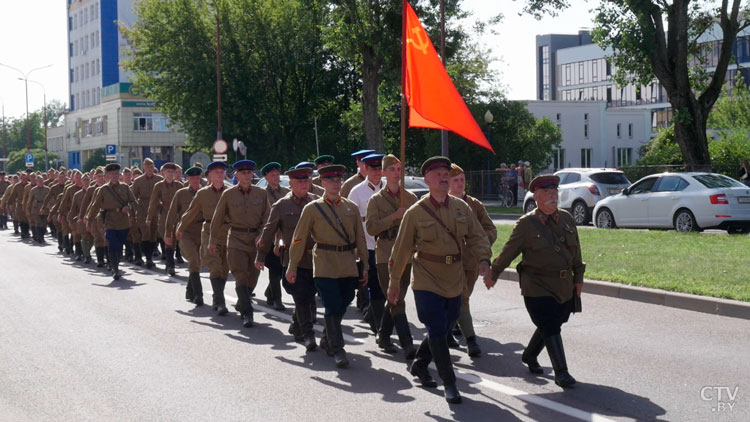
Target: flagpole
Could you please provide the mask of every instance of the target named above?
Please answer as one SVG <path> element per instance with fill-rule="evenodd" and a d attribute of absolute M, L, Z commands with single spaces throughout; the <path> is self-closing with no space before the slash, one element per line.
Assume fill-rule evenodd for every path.
<path fill-rule="evenodd" d="M 401 75 L 402 83 L 401 106 L 401 136 L 400 149 L 401 171 L 401 190 L 405 190 L 405 166 L 406 162 L 405 157 L 406 117 L 407 113 L 406 112 L 407 104 L 405 96 L 406 68 L 406 44 L 407 40 L 406 27 L 406 12 L 407 0 L 403 0 L 402 11 L 402 64 Z M 402 194 L 400 196 L 400 207 L 406 207 L 406 195 Z"/>
<path fill-rule="evenodd" d="M 446 66 L 445 39 L 445 0 L 440 0 L 440 7 L 441 21 L 440 25 L 441 33 L 441 53 L 440 53 L 443 66 Z M 444 130 L 441 130 L 441 155 L 449 158 L 448 132 Z"/>

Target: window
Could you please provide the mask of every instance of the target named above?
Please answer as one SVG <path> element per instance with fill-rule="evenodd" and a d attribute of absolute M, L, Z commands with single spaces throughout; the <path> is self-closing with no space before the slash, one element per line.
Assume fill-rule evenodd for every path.
<path fill-rule="evenodd" d="M 628 125 L 628 137 L 631 138 L 633 137 L 633 125 L 634 124 L 630 123 Z"/>
<path fill-rule="evenodd" d="M 569 173 L 565 180 L 565 184 L 570 184 L 580 182 L 581 178 L 581 175 L 577 173 Z"/>
<path fill-rule="evenodd" d="M 586 124 L 584 124 L 584 138 L 588 139 L 589 137 L 589 126 L 586 122 Z"/>
<path fill-rule="evenodd" d="M 620 138 L 621 136 L 621 125 L 619 122 L 616 126 L 616 134 L 617 138 Z"/>
<path fill-rule="evenodd" d="M 559 121 L 561 120 L 561 113 L 556 113 L 556 120 Z"/>
<path fill-rule="evenodd" d="M 586 149 L 581 149 L 581 167 L 586 168 L 590 168 L 591 166 L 591 159 L 592 149 L 588 148 Z"/>
<path fill-rule="evenodd" d="M 85 63 L 84 66 L 84 78 L 89 78 L 89 63 Z"/>
<path fill-rule="evenodd" d="M 96 73 L 97 75 L 100 74 L 100 60 L 98 59 L 96 59 Z"/>
<path fill-rule="evenodd" d="M 72 20 L 73 18 L 73 29 L 76 29 L 78 25 L 78 18 L 77 14 L 74 14 Z"/>
<path fill-rule="evenodd" d="M 693 178 L 697 180 L 706 187 L 710 189 L 720 188 L 741 187 L 747 187 L 744 185 L 726 176 L 715 174 L 702 174 L 693 176 Z"/>
<path fill-rule="evenodd" d="M 606 61 L 606 76 L 611 76 L 611 65 L 609 61 Z"/>
<path fill-rule="evenodd" d="M 71 83 L 74 82 L 74 69 L 70 69 L 70 81 Z"/>
<path fill-rule="evenodd" d="M 640 182 L 633 186 L 630 190 L 630 194 L 649 193 L 657 180 L 658 180 L 658 177 L 651 177 Z"/>
<path fill-rule="evenodd" d="M 165 132 L 169 131 L 168 124 L 168 120 L 165 115 L 158 113 L 133 113 L 133 131 L 148 131 Z"/>
<path fill-rule="evenodd" d="M 592 62 L 592 81 L 595 82 L 598 80 L 598 76 L 599 60 L 595 60 L 593 61 Z"/>
<path fill-rule="evenodd" d="M 565 149 L 560 148 L 562 149 L 554 150 L 553 153 L 553 167 L 556 169 L 560 169 L 564 168 L 565 156 Z"/>
<path fill-rule="evenodd" d="M 589 121 L 589 113 L 584 113 L 584 121 L 587 122 Z"/>
<path fill-rule="evenodd" d="M 79 78 L 79 71 L 77 66 L 73 71 L 74 78 L 74 82 L 78 82 Z"/>
<path fill-rule="evenodd" d="M 73 45 L 73 56 L 77 56 L 78 54 L 78 41 L 76 40 Z"/>
<path fill-rule="evenodd" d="M 606 94 L 606 101 L 607 103 L 611 103 L 612 101 L 612 91 L 611 87 L 607 87 Z"/>
<path fill-rule="evenodd" d="M 84 9 L 82 12 L 83 19 L 83 23 L 85 24 L 88 23 L 89 16 L 88 12 Z"/>
<path fill-rule="evenodd" d="M 100 44 L 100 34 L 98 30 L 95 32 L 95 36 L 96 46 L 98 47 Z"/>
<path fill-rule="evenodd" d="M 655 189 L 652 190 L 655 192 L 680 191 L 686 188 L 688 184 L 685 180 L 678 176 L 665 176 L 661 177 L 659 182 Z"/>
<path fill-rule="evenodd" d="M 628 166 L 632 165 L 632 148 L 617 148 L 617 167 L 621 167 Z"/>

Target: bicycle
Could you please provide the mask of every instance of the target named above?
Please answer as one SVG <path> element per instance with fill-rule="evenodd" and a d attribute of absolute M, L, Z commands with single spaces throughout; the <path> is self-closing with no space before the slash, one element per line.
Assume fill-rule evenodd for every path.
<path fill-rule="evenodd" d="M 498 198 L 501 207 L 509 208 L 515 206 L 516 202 L 513 193 L 510 189 L 508 182 L 503 181 L 500 185 L 499 189 Z"/>

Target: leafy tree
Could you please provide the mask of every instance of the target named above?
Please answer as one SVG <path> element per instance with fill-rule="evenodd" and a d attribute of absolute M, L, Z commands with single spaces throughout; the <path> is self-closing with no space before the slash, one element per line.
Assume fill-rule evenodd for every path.
<path fill-rule="evenodd" d="M 25 160 L 26 148 L 22 150 L 17 150 L 10 152 L 8 156 L 9 160 L 6 164 L 6 169 L 8 173 L 14 173 L 18 171 L 26 169 Z M 33 171 L 45 171 L 45 165 L 44 161 L 45 153 L 43 149 L 38 148 L 30 150 L 35 158 Z M 51 162 L 56 161 L 57 155 L 49 152 L 48 157 Z"/>
<path fill-rule="evenodd" d="M 661 129 L 657 135 L 647 143 L 642 146 L 639 154 L 640 158 L 637 164 L 643 166 L 674 165 L 682 165 L 684 162 L 682 155 L 674 137 L 674 127 L 670 126 L 669 128 Z"/>
<path fill-rule="evenodd" d="M 86 172 L 98 166 L 106 166 L 107 162 L 104 148 L 100 148 L 95 150 L 93 154 L 86 160 L 82 167 L 83 171 Z"/>
<path fill-rule="evenodd" d="M 600 0 L 596 11 L 594 39 L 604 49 L 611 48 L 613 53 L 610 59 L 617 71 L 614 78 L 620 86 L 630 82 L 640 85 L 649 84 L 655 77 L 665 89 L 674 112 L 675 140 L 689 169 L 710 169 L 711 161 L 706 133 L 706 125 L 709 114 L 721 92 L 729 64 L 733 54 L 733 45 L 738 33 L 750 24 L 748 5 L 741 6 L 741 0 L 724 0 L 718 8 L 714 2 L 703 2 L 694 0 Z M 721 40 L 717 48 L 718 56 L 712 73 L 704 71 L 705 66 L 700 58 L 712 45 L 698 44 L 698 38 L 710 30 L 715 23 L 721 30 Z M 525 10 L 538 18 L 545 13 L 554 13 L 569 6 L 569 0 L 526 0 Z M 691 63 L 697 64 L 691 70 Z"/>

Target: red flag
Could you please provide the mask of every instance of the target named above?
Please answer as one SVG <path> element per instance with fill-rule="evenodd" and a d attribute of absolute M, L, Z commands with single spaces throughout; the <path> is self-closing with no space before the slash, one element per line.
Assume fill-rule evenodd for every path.
<path fill-rule="evenodd" d="M 455 87 L 440 60 L 428 35 L 422 26 L 416 14 L 408 2 L 404 1 L 405 22 L 404 26 L 405 52 L 405 73 L 403 77 L 403 90 L 410 110 L 409 126 L 449 130 L 484 148 L 494 151 Z"/>

